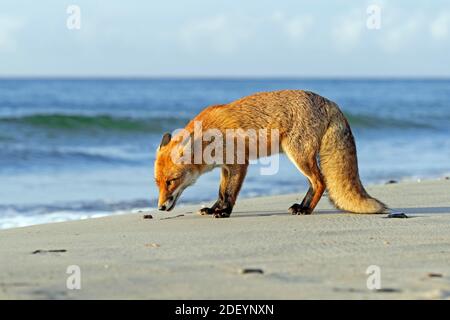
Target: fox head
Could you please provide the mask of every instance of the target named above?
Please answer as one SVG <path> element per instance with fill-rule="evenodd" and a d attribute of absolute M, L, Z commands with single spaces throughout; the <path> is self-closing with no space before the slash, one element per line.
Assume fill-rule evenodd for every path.
<path fill-rule="evenodd" d="M 159 190 L 158 209 L 164 211 L 169 211 L 173 209 L 179 197 L 186 188 L 194 183 L 200 174 L 198 169 L 194 164 L 177 163 L 174 160 L 174 149 L 178 147 L 181 139 L 172 138 L 171 134 L 165 133 L 156 154 L 154 169 L 155 182 Z"/>

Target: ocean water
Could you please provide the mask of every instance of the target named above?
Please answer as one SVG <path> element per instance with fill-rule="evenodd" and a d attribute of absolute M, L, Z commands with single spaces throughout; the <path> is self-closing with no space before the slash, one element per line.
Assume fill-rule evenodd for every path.
<path fill-rule="evenodd" d="M 382 183 L 390 179 L 401 180 L 443 177 L 450 173 L 450 80 L 334 80 L 330 79 L 312 80 L 275 79 L 259 80 L 232 80 L 204 79 L 200 80 L 116 79 L 76 79 L 2 79 L 0 83 L 0 229 L 56 221 L 61 221 L 114 214 L 134 209 L 156 207 L 157 191 L 153 181 L 153 161 L 162 133 L 182 127 L 201 110 L 208 105 L 228 102 L 255 92 L 282 89 L 305 89 L 314 91 L 338 103 L 349 119 L 356 139 L 361 177 L 365 184 Z M 260 176 L 258 166 L 251 167 L 240 197 L 304 191 L 307 187 L 306 180 L 285 157 L 281 155 L 279 172 L 272 176 Z M 216 170 L 200 178 L 196 185 L 185 191 L 179 203 L 215 201 L 220 173 Z"/>

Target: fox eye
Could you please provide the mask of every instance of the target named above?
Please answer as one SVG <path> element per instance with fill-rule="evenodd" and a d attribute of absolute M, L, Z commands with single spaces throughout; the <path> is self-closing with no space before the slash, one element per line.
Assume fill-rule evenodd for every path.
<path fill-rule="evenodd" d="M 176 181 L 180 179 L 179 176 L 178 178 L 174 178 L 166 181 L 166 186 L 169 187 L 175 183 Z"/>

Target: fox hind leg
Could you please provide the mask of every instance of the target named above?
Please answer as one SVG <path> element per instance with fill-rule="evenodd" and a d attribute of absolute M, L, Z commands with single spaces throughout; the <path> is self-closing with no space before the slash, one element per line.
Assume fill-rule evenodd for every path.
<path fill-rule="evenodd" d="M 293 205 L 288 209 L 289 213 L 294 214 L 304 214 L 301 212 L 305 211 L 304 215 L 306 213 L 305 209 L 308 208 L 314 195 L 314 191 L 311 185 L 310 186 L 305 196 L 300 204 L 296 203 Z"/>
<path fill-rule="evenodd" d="M 310 186 L 306 196 L 300 204 L 296 203 L 288 209 L 289 213 L 296 215 L 307 215 L 311 214 L 325 191 L 325 185 L 324 180 L 317 163 L 316 153 L 312 152 L 305 159 L 305 150 L 293 152 L 286 148 L 285 151 L 290 159 L 296 166 L 308 179 Z"/>

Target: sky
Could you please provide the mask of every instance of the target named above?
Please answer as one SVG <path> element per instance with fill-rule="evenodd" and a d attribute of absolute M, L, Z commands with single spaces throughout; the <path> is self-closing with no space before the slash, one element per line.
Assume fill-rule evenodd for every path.
<path fill-rule="evenodd" d="M 381 0 L 366 1 L 336 0 L 270 0 L 192 0 L 186 1 L 176 0 L 71 0 L 0 0 L 0 77 L 102 76 L 141 77 L 450 77 L 450 1 L 436 0 L 431 1 Z M 72 4 L 80 9 L 80 29 L 67 28 L 68 19 L 73 19 L 72 11 L 66 12 Z M 379 10 L 379 29 L 368 28 L 367 22 L 374 18 L 373 11 L 367 12 L 368 8 L 375 5 Z"/>

